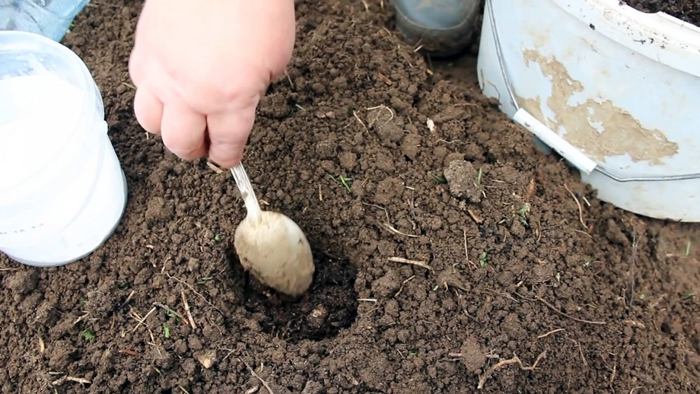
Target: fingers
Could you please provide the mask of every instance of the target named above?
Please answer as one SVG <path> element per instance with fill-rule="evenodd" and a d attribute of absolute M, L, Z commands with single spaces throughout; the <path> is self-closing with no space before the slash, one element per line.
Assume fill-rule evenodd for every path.
<path fill-rule="evenodd" d="M 255 117 L 255 110 L 257 103 L 252 103 L 240 110 L 224 112 L 208 116 L 208 128 L 210 142 L 209 151 L 209 158 L 219 165 L 225 168 L 230 168 L 234 167 L 240 163 L 246 143 L 251 131 Z"/>
<path fill-rule="evenodd" d="M 209 90 L 200 86 L 189 90 L 187 103 L 183 100 L 182 95 L 172 89 L 173 82 L 162 73 L 154 63 L 145 63 L 137 48 L 133 50 L 129 63 L 129 70 L 132 80 L 137 87 L 134 103 L 134 111 L 137 119 L 144 129 L 155 134 L 161 134 L 164 145 L 174 154 L 185 160 L 194 160 L 208 155 L 210 159 L 222 167 L 231 168 L 237 165 L 241 160 L 246 143 L 254 122 L 255 110 L 259 100 L 257 94 L 244 96 L 238 95 L 225 101 L 230 102 L 227 109 L 214 109 L 210 99 L 213 93 L 203 94 Z M 204 115 L 211 110 L 218 111 Z M 152 87 L 158 87 L 157 93 Z"/>
<path fill-rule="evenodd" d="M 143 75 L 145 71 L 144 61 L 138 44 L 135 44 L 129 57 L 128 64 L 128 70 L 131 80 L 136 87 L 140 86 L 143 79 Z"/>
<path fill-rule="evenodd" d="M 163 107 L 162 120 L 162 131 L 161 131 L 163 142 L 170 151 L 185 160 L 192 160 L 200 158 L 207 154 L 207 146 L 205 137 L 207 124 L 205 116 L 194 111 L 188 106 L 180 102 L 175 101 L 167 104 Z"/>
<path fill-rule="evenodd" d="M 134 112 L 138 121 L 145 130 L 154 134 L 160 134 L 161 130 L 161 121 L 163 114 L 163 104 L 147 86 L 138 87 L 134 99 Z"/>

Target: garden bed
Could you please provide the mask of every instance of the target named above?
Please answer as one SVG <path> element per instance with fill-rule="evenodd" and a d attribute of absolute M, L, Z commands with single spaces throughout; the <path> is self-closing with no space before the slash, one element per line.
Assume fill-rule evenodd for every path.
<path fill-rule="evenodd" d="M 232 178 L 200 162 L 183 162 L 165 150 L 160 140 L 145 133 L 134 119 L 127 64 L 141 1 L 96 2 L 80 15 L 65 42 L 86 61 L 103 93 L 110 135 L 127 175 L 130 196 L 122 225 L 103 247 L 79 263 L 52 269 L 27 269 L 0 256 L 1 318 L 0 387 L 3 393 L 267 393 L 474 393 L 479 385 L 486 393 L 549 392 L 700 393 L 700 310 L 698 303 L 700 232 L 699 226 L 644 219 L 599 202 L 560 158 L 539 154 L 530 135 L 499 112 L 496 104 L 481 95 L 474 74 L 474 54 L 456 63 L 427 63 L 395 35 L 390 11 L 371 1 L 315 1 L 297 1 L 298 41 L 288 77 L 272 85 L 261 106 L 244 162 L 264 208 L 284 212 L 304 228 L 317 256 L 317 277 L 308 295 L 293 303 L 258 285 L 243 272 L 233 250 L 233 234 L 245 211 Z"/>

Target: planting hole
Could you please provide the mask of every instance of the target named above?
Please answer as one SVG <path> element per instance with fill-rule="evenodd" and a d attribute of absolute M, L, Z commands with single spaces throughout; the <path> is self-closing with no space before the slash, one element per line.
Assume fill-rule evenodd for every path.
<path fill-rule="evenodd" d="M 249 274 L 244 289 L 246 310 L 254 314 L 264 332 L 294 342 L 305 339 L 320 340 L 335 336 L 343 329 L 350 327 L 356 318 L 358 301 L 354 286 L 356 275 L 355 267 L 347 260 L 331 257 L 320 252 L 314 252 L 314 261 L 316 269 L 313 283 L 308 291 L 299 299 L 293 300 L 263 285 Z"/>

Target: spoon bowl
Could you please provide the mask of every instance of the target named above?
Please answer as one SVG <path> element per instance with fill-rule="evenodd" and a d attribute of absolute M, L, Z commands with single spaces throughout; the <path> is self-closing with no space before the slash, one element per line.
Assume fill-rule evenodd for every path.
<path fill-rule="evenodd" d="M 242 266 L 263 284 L 289 296 L 297 297 L 307 291 L 312 282 L 315 269 L 312 252 L 308 240 L 297 224 L 288 217 L 278 212 L 261 210 L 242 163 L 231 170 L 245 203 L 247 214 L 237 228 L 235 234 L 234 245 Z"/>
<path fill-rule="evenodd" d="M 234 244 L 240 259 L 242 266 L 264 284 L 286 294 L 296 297 L 302 294 L 310 287 L 315 269 L 311 250 L 308 242 L 302 230 L 289 217 L 277 212 L 266 211 L 262 212 L 258 221 L 248 216 L 241 222 L 236 230 Z"/>

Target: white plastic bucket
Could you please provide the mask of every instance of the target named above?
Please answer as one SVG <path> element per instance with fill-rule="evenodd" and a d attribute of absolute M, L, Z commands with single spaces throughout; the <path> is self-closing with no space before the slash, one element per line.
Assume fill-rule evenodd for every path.
<path fill-rule="evenodd" d="M 645 14 L 614 0 L 487 0 L 485 9 L 477 70 L 480 85 L 485 95 L 499 100 L 503 112 L 527 129 L 580 170 L 582 180 L 597 190 L 599 198 L 623 209 L 649 217 L 691 222 L 700 222 L 700 75 L 700 29 L 665 14 Z"/>
<path fill-rule="evenodd" d="M 55 266 L 74 262 L 93 252 L 113 233 L 125 210 L 127 190 L 125 178 L 114 150 L 108 137 L 101 95 L 86 66 L 78 56 L 67 48 L 38 34 L 14 31 L 0 31 L 0 250 L 14 260 L 30 266 Z"/>

